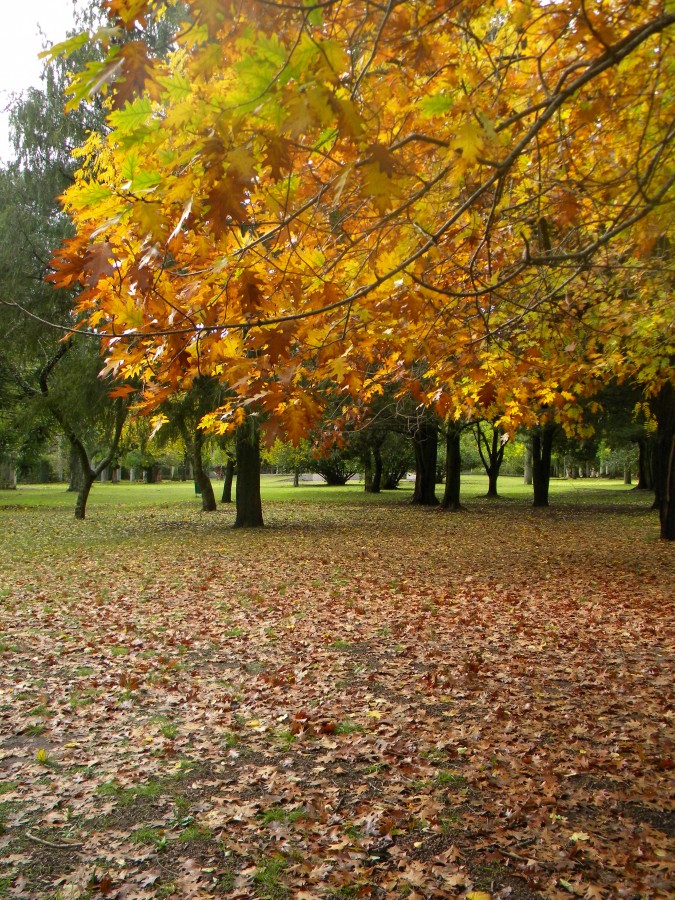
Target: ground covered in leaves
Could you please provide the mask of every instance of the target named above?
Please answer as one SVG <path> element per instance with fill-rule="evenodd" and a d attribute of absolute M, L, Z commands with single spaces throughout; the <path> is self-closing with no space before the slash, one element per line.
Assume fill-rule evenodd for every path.
<path fill-rule="evenodd" d="M 658 541 L 655 515 L 636 492 L 605 492 L 602 501 L 561 498 L 551 510 L 533 511 L 524 501 L 475 502 L 461 515 L 413 508 L 402 502 L 364 503 L 355 492 L 343 503 L 267 503 L 265 531 L 233 531 L 231 508 L 205 516 L 190 502 L 148 506 L 95 504 L 86 523 L 74 523 L 71 508 L 22 506 L 19 492 L 0 499 L 0 896 L 39 898 L 402 898 L 667 897 L 674 822 L 672 788 L 673 548 Z"/>

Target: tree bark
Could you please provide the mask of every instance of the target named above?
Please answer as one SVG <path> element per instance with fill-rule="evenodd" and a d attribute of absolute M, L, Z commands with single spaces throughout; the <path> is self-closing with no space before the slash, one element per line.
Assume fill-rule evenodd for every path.
<path fill-rule="evenodd" d="M 370 447 L 367 447 L 362 457 L 364 465 L 364 491 L 369 494 L 373 489 L 373 462 L 372 451 Z"/>
<path fill-rule="evenodd" d="M 251 419 L 237 429 L 236 436 L 236 466 L 237 470 L 236 493 L 236 515 L 234 527 L 260 527 L 264 525 L 262 513 L 262 507 L 260 491 L 260 462 L 259 431 L 255 421 Z"/>
<path fill-rule="evenodd" d="M 373 450 L 373 456 L 374 464 L 371 489 L 371 493 L 380 493 L 381 489 L 383 466 L 383 462 L 381 452 L 381 443 L 375 443 Z"/>
<path fill-rule="evenodd" d="M 221 498 L 221 503 L 232 503 L 232 490 L 235 467 L 235 460 L 228 455 L 225 471 L 223 490 Z"/>
<path fill-rule="evenodd" d="M 548 503 L 551 468 L 552 445 L 556 429 L 554 424 L 550 423 L 534 430 L 532 441 L 532 479 L 534 494 L 533 507 L 548 507 Z"/>
<path fill-rule="evenodd" d="M 531 444 L 529 441 L 525 444 L 524 461 L 524 485 L 531 485 L 533 482 L 533 472 L 532 468 L 533 464 L 533 453 Z"/>
<path fill-rule="evenodd" d="M 293 486 L 295 487 L 299 487 L 300 481 L 300 469 L 301 468 L 297 467 L 294 469 L 293 478 Z"/>
<path fill-rule="evenodd" d="M 437 506 L 439 502 L 435 494 L 438 439 L 438 426 L 436 422 L 425 418 L 420 421 L 416 430 L 413 434 L 413 438 L 416 466 L 416 477 L 412 503 L 427 506 Z"/>
<path fill-rule="evenodd" d="M 457 511 L 462 509 L 460 498 L 461 474 L 461 457 L 460 440 L 461 430 L 448 425 L 446 440 L 446 466 L 445 489 L 442 505 L 446 510 Z"/>
<path fill-rule="evenodd" d="M 497 429 L 493 428 L 491 443 L 488 441 L 479 424 L 474 427 L 480 457 L 488 478 L 488 491 L 486 497 L 490 499 L 498 499 L 497 484 L 500 470 L 503 459 L 506 440 L 502 441 Z"/>
<path fill-rule="evenodd" d="M 202 511 L 207 512 L 211 512 L 216 510 L 217 506 L 211 481 L 203 466 L 202 452 L 204 439 L 204 434 L 201 429 L 196 428 L 194 433 L 192 442 L 193 452 L 193 461 L 195 476 L 195 480 L 199 486 L 201 494 L 202 504 Z"/>
<path fill-rule="evenodd" d="M 653 443 L 651 439 L 645 436 L 641 438 L 637 441 L 639 451 L 638 468 L 638 481 L 636 485 L 636 490 L 654 490 L 653 465 Z"/>
<path fill-rule="evenodd" d="M 657 422 L 657 431 L 654 455 L 655 464 L 654 469 L 656 494 L 658 499 L 661 530 L 661 538 L 665 540 L 675 540 L 675 385 L 667 383 L 651 403 L 651 407 Z"/>
<path fill-rule="evenodd" d="M 497 487 L 499 472 L 493 465 L 488 473 L 488 490 L 486 497 L 490 499 L 498 499 L 499 497 Z"/>
<path fill-rule="evenodd" d="M 95 479 L 92 471 L 89 467 L 82 475 L 76 501 L 74 516 L 76 520 L 84 520 L 86 515 L 86 507 L 91 488 Z"/>
<path fill-rule="evenodd" d="M 69 441 L 70 448 L 69 451 L 69 484 L 66 492 L 79 492 L 82 486 L 83 474 L 79 454 L 73 444 Z"/>
<path fill-rule="evenodd" d="M 114 433 L 108 452 L 95 468 L 91 465 L 86 448 L 74 432 L 59 410 L 52 407 L 52 413 L 64 430 L 69 441 L 74 446 L 80 461 L 82 473 L 82 480 L 76 503 L 74 516 L 78 520 L 85 520 L 87 502 L 92 485 L 98 476 L 109 466 L 116 454 L 128 408 L 118 400 L 118 406 Z"/>

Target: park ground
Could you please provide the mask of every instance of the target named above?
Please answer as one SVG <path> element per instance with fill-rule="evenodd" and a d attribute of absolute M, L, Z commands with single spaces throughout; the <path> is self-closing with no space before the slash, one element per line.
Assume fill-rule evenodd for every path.
<path fill-rule="evenodd" d="M 551 509 L 532 510 L 527 491 L 513 479 L 501 479 L 504 500 L 486 502 L 484 479 L 465 478 L 465 513 L 411 507 L 406 489 L 376 498 L 356 488 L 292 487 L 280 478 L 265 481 L 263 530 L 233 530 L 230 506 L 204 515 L 190 485 L 95 485 L 85 523 L 72 520 L 73 500 L 60 486 L 24 487 L 0 496 L 0 896 L 35 898 L 411 898 L 665 898 L 669 891 L 674 833 L 672 715 L 674 547 L 658 540 L 658 520 L 647 495 L 610 482 L 552 482 Z"/>

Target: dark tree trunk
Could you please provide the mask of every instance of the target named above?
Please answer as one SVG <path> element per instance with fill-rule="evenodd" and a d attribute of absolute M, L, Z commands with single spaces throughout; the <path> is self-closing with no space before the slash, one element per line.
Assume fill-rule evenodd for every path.
<path fill-rule="evenodd" d="M 258 427 L 250 420 L 236 430 L 236 465 L 237 471 L 236 494 L 236 516 L 234 527 L 260 527 L 264 525 L 262 513 L 262 507 L 260 491 L 260 457 L 259 436 Z"/>
<path fill-rule="evenodd" d="M 631 473 L 630 464 L 627 460 L 624 464 L 624 476 L 623 481 L 624 485 L 628 485 L 632 484 L 632 480 Z"/>
<path fill-rule="evenodd" d="M 639 450 L 638 469 L 638 481 L 636 485 L 636 490 L 654 490 L 653 465 L 653 443 L 651 439 L 647 437 L 642 437 L 637 441 Z"/>
<path fill-rule="evenodd" d="M 374 439 L 372 447 L 368 448 L 364 457 L 364 486 L 365 492 L 372 493 L 381 493 L 382 483 L 383 464 L 381 452 L 381 446 L 385 437 Z"/>
<path fill-rule="evenodd" d="M 657 422 L 657 432 L 654 453 L 654 467 L 655 485 L 659 508 L 661 531 L 661 538 L 665 540 L 675 540 L 675 386 L 668 382 L 650 404 Z"/>
<path fill-rule="evenodd" d="M 203 466 L 203 460 L 202 453 L 204 437 L 204 433 L 201 429 L 197 428 L 194 433 L 192 442 L 193 450 L 193 460 L 195 480 L 200 489 L 202 504 L 202 510 L 205 512 L 211 512 L 216 510 L 217 506 L 211 481 Z"/>
<path fill-rule="evenodd" d="M 488 473 L 488 491 L 485 497 L 492 499 L 496 499 L 499 497 L 497 487 L 499 472 L 495 467 L 492 467 Z"/>
<path fill-rule="evenodd" d="M 371 448 L 367 447 L 362 458 L 364 465 L 364 491 L 368 493 L 372 492 L 373 486 L 373 461 Z"/>
<path fill-rule="evenodd" d="M 84 521 L 85 517 L 87 503 L 91 488 L 94 482 L 95 478 L 92 470 L 88 467 L 88 471 L 83 472 L 76 502 L 75 511 L 75 519 Z"/>
<path fill-rule="evenodd" d="M 67 490 L 69 492 L 80 492 L 83 481 L 83 473 L 79 455 L 75 446 L 70 441 L 69 460 L 69 484 Z"/>
<path fill-rule="evenodd" d="M 234 459 L 228 456 L 227 463 L 226 462 L 223 490 L 221 500 L 222 503 L 232 503 L 232 489 L 235 467 L 235 463 Z"/>
<path fill-rule="evenodd" d="M 400 481 L 406 473 L 400 473 L 396 471 L 392 471 L 385 475 L 383 479 L 382 490 L 397 490 Z"/>
<path fill-rule="evenodd" d="M 416 477 L 412 503 L 427 506 L 436 506 L 439 502 L 435 493 L 438 438 L 438 426 L 436 422 L 425 418 L 422 419 L 413 435 L 413 439 L 416 467 Z"/>
<path fill-rule="evenodd" d="M 534 494 L 533 506 L 538 507 L 548 507 L 548 503 L 551 465 L 552 446 L 556 428 L 555 424 L 549 424 L 535 430 L 532 439 L 532 479 Z"/>
<path fill-rule="evenodd" d="M 475 434 L 479 452 L 484 468 L 488 477 L 488 491 L 486 497 L 492 499 L 498 499 L 497 484 L 501 466 L 503 459 L 506 440 L 501 437 L 497 429 L 493 428 L 491 441 L 488 440 L 479 424 L 475 428 Z"/>
<path fill-rule="evenodd" d="M 331 467 L 327 467 L 320 473 L 328 486 L 345 486 L 352 473 L 345 473 L 344 471 Z"/>
<path fill-rule="evenodd" d="M 524 485 L 530 485 L 533 483 L 532 460 L 532 447 L 530 442 L 525 444 L 524 461 Z"/>
<path fill-rule="evenodd" d="M 300 470 L 297 466 L 294 470 L 293 486 L 295 487 L 299 487 L 300 481 Z"/>
<path fill-rule="evenodd" d="M 376 443 L 373 449 L 373 453 L 374 465 L 371 489 L 372 493 L 380 493 L 381 489 L 383 466 L 381 451 L 381 443 Z"/>
<path fill-rule="evenodd" d="M 63 417 L 59 418 L 59 414 L 51 410 L 62 426 L 71 444 L 77 453 L 80 464 L 82 479 L 75 506 L 75 518 L 79 520 L 85 520 L 87 502 L 91 488 L 96 479 L 110 464 L 116 453 L 127 411 L 125 406 L 120 403 L 118 407 L 115 428 L 110 448 L 105 458 L 95 467 L 91 465 L 86 448 L 72 430 Z"/>
<path fill-rule="evenodd" d="M 460 429 L 448 426 L 446 438 L 446 466 L 445 489 L 442 507 L 452 511 L 458 511 L 462 509 L 460 501 L 461 469 Z"/>

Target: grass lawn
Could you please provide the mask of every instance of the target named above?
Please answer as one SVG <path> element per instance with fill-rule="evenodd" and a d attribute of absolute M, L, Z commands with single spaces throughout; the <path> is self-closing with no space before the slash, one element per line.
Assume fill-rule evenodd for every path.
<path fill-rule="evenodd" d="M 520 479 L 500 478 L 503 500 L 487 502 L 483 476 L 463 477 L 463 514 L 410 507 L 410 485 L 377 497 L 359 487 L 292 486 L 287 478 L 263 478 L 265 530 L 233 530 L 231 506 L 203 515 L 191 484 L 94 485 L 85 522 L 73 521 L 74 498 L 60 486 L 26 486 L 0 494 L 0 897 L 55 898 L 399 898 L 668 897 L 674 818 L 672 798 L 673 547 L 658 541 L 658 518 L 647 496 L 611 481 L 552 481 L 550 510 L 535 510 Z"/>
<path fill-rule="evenodd" d="M 402 482 L 396 491 L 384 491 L 377 495 L 364 494 L 362 482 L 351 482 L 343 487 L 330 487 L 322 483 L 303 482 L 297 489 L 293 487 L 292 476 L 278 475 L 263 475 L 261 481 L 263 502 L 288 501 L 307 503 L 397 503 L 409 501 L 413 488 L 413 482 Z M 195 495 L 193 482 L 164 482 L 157 484 L 125 483 L 119 484 L 95 483 L 89 500 L 88 514 L 95 513 L 97 505 L 139 507 L 162 506 L 193 501 L 198 508 L 201 500 Z M 551 501 L 586 502 L 593 498 L 599 502 L 614 498 L 618 493 L 635 494 L 637 500 L 644 506 L 645 499 L 618 480 L 600 479 L 551 479 Z M 0 506 L 49 506 L 74 508 L 75 496 L 65 490 L 63 484 L 20 485 L 16 491 L 0 491 Z M 499 481 L 499 489 L 503 499 L 531 502 L 532 488 L 523 484 L 522 476 L 502 476 Z M 469 504 L 483 499 L 487 491 L 487 477 L 480 474 L 463 474 L 462 479 L 462 501 Z M 222 482 L 213 481 L 217 500 L 222 490 Z M 436 493 L 442 498 L 443 488 L 441 484 Z"/>

